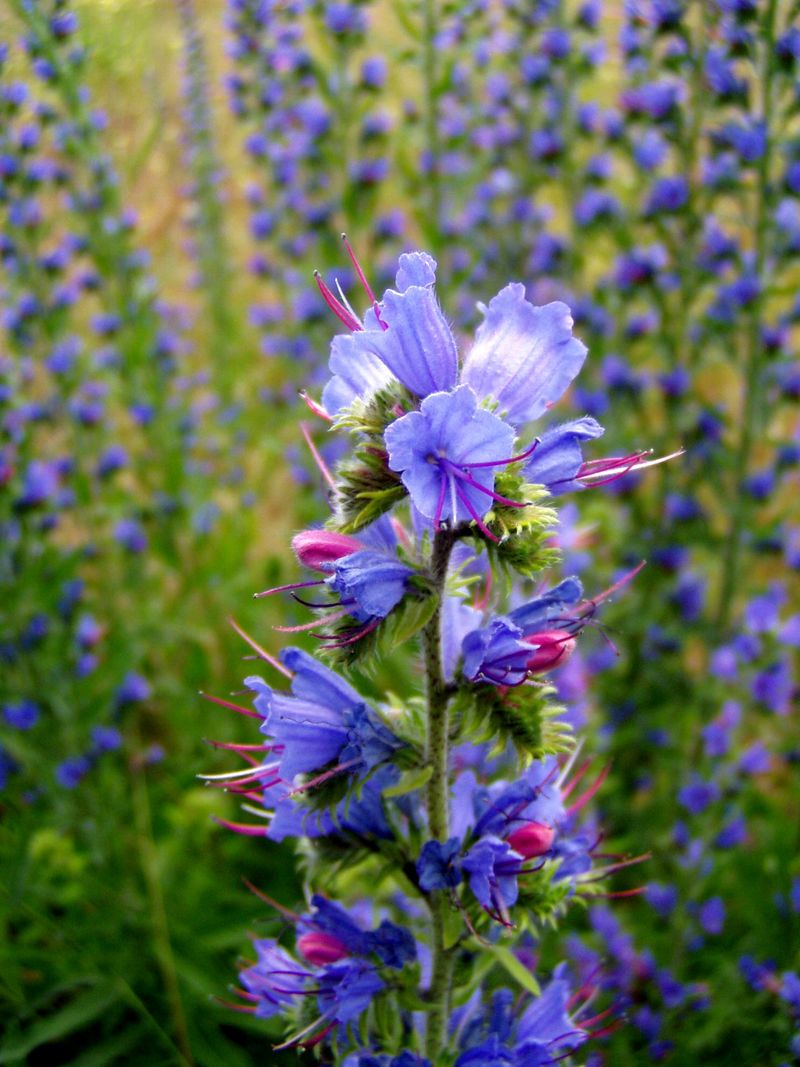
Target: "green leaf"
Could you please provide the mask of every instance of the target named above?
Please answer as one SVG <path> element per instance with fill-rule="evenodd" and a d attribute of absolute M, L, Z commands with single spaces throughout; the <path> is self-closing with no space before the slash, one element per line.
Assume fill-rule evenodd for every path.
<path fill-rule="evenodd" d="M 448 950 L 455 946 L 460 940 L 464 934 L 466 929 L 464 919 L 460 911 L 455 908 L 451 908 L 445 914 L 444 919 L 443 940 L 444 948 Z"/>
<path fill-rule="evenodd" d="M 388 652 L 405 644 L 428 623 L 436 610 L 437 598 L 431 595 L 420 598 L 416 597 L 406 597 L 389 617 L 386 634 L 384 636 L 385 646 Z"/>
<path fill-rule="evenodd" d="M 388 798 L 402 796 L 421 788 L 427 783 L 432 774 L 433 768 L 429 766 L 407 771 L 401 775 L 400 780 L 393 786 L 383 791 L 383 796 Z"/>
<path fill-rule="evenodd" d="M 513 953 L 507 946 L 485 943 L 481 947 L 483 952 L 491 954 L 499 965 L 503 967 L 514 980 L 528 992 L 535 996 L 540 996 L 541 989 L 535 977 Z"/>
<path fill-rule="evenodd" d="M 78 996 L 54 1014 L 34 1024 L 14 1042 L 4 1045 L 0 1050 L 0 1064 L 9 1064 L 18 1062 L 24 1059 L 33 1051 L 42 1045 L 59 1041 L 82 1029 L 107 1011 L 111 1005 L 119 999 L 120 992 L 112 985 L 95 987 Z"/>

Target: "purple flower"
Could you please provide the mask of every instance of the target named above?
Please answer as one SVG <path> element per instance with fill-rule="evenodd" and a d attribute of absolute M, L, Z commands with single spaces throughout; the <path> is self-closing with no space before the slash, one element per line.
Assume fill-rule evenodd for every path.
<path fill-rule="evenodd" d="M 455 888 L 463 880 L 460 866 L 456 861 L 461 851 L 461 843 L 459 837 L 451 837 L 444 844 L 435 840 L 427 841 L 422 849 L 416 865 L 420 887 L 427 892 Z"/>
<path fill-rule="evenodd" d="M 559 399 L 582 367 L 586 354 L 586 347 L 572 335 L 573 322 L 568 306 L 558 302 L 537 308 L 526 300 L 524 286 L 516 283 L 506 286 L 484 309 L 484 321 L 478 329 L 474 346 L 464 361 L 462 381 L 471 386 L 479 399 L 490 398 L 497 402 L 498 409 L 512 425 L 517 426 L 537 418 Z"/>
<path fill-rule="evenodd" d="M 482 838 L 470 848 L 461 863 L 462 868 L 468 877 L 470 888 L 478 901 L 489 913 L 498 915 L 507 923 L 507 909 L 516 902 L 518 895 L 517 877 L 524 865 L 524 859 L 505 841 L 493 836 Z"/>
<path fill-rule="evenodd" d="M 719 896 L 715 896 L 706 901 L 700 906 L 699 913 L 699 921 L 704 931 L 709 934 L 717 935 L 721 933 L 724 925 L 726 912 L 725 906 L 723 900 Z"/>
<path fill-rule="evenodd" d="M 522 684 L 528 676 L 528 664 L 534 653 L 531 644 L 524 641 L 524 631 L 505 616 L 493 618 L 487 626 L 474 630 L 465 637 L 462 646 L 464 657 L 463 674 L 472 681 L 483 681 L 499 686 L 514 686 Z"/>
<path fill-rule="evenodd" d="M 127 673 L 122 682 L 116 691 L 115 699 L 118 706 L 144 701 L 149 698 L 151 691 L 150 685 L 146 678 L 132 671 Z"/>
<path fill-rule="evenodd" d="M 375 618 L 384 619 L 405 595 L 408 579 L 415 573 L 414 569 L 389 556 L 368 550 L 363 550 L 342 557 L 333 564 L 333 574 L 325 583 L 339 595 L 342 606 L 348 607 L 349 613 L 362 622 Z"/>
<path fill-rule="evenodd" d="M 371 964 L 359 959 L 349 959 L 335 963 L 324 968 L 316 977 L 318 992 L 317 1002 L 324 1020 L 333 1020 L 344 1025 L 355 1022 L 367 1010 L 374 999 L 386 987 Z"/>
<path fill-rule="evenodd" d="M 712 803 L 719 798 L 719 788 L 713 781 L 706 781 L 696 774 L 692 774 L 689 783 L 678 792 L 678 800 L 681 805 L 692 814 L 700 814 Z"/>
<path fill-rule="evenodd" d="M 261 729 L 272 741 L 280 754 L 277 772 L 281 779 L 290 782 L 299 774 L 320 770 L 333 763 L 353 774 L 371 768 L 391 757 L 402 744 L 366 705 L 358 692 L 334 672 L 320 664 L 304 651 L 288 647 L 281 655 L 282 662 L 293 672 L 290 693 L 274 690 L 258 676 L 247 677 L 245 684 L 256 693 L 254 705 L 264 719 Z"/>
<path fill-rule="evenodd" d="M 257 953 L 257 964 L 240 972 L 240 979 L 245 989 L 256 996 L 256 1015 L 260 1018 L 269 1018 L 294 1006 L 297 996 L 303 993 L 309 974 L 296 963 L 294 959 L 273 941 L 265 939 L 253 942 Z"/>
<path fill-rule="evenodd" d="M 505 501 L 494 493 L 494 468 L 506 464 L 513 455 L 514 429 L 498 417 L 478 405 L 475 393 L 467 386 L 462 386 L 451 393 L 434 393 L 423 400 L 419 411 L 408 413 L 388 426 L 385 433 L 389 467 L 399 473 L 416 509 L 436 527 L 445 519 L 454 525 L 475 520 L 484 532 L 488 532 L 482 520 L 496 499 Z"/>
<path fill-rule="evenodd" d="M 9 703 L 3 706 L 3 715 L 7 723 L 15 729 L 25 731 L 33 728 L 39 720 L 40 714 L 39 706 L 31 700 L 24 699 L 14 703 Z"/>
<path fill-rule="evenodd" d="M 524 475 L 529 482 L 546 486 L 554 494 L 583 488 L 582 482 L 576 480 L 583 465 L 583 459 L 580 442 L 602 436 L 604 428 L 592 418 L 587 416 L 549 429 L 540 436 L 539 442 L 524 467 Z"/>
<path fill-rule="evenodd" d="M 88 757 L 78 756 L 76 757 L 69 757 L 57 765 L 55 774 L 56 780 L 61 787 L 68 789 L 75 789 L 92 765 Z"/>
<path fill-rule="evenodd" d="M 323 392 L 323 405 L 333 415 L 357 396 L 365 396 L 389 383 L 393 376 L 419 397 L 455 388 L 458 378 L 458 355 L 455 340 L 434 295 L 435 261 L 422 252 L 400 256 L 395 290 L 387 290 L 381 304 L 374 303 L 363 323 L 319 281 L 325 301 L 354 333 L 334 338 L 329 365 L 334 377 Z M 567 305 L 559 302 L 536 308 L 525 299 L 525 287 L 519 283 L 506 286 L 483 310 L 485 317 L 462 369 L 461 382 L 471 386 L 477 400 L 493 400 L 510 423 L 515 426 L 538 417 L 559 398 L 581 368 L 587 348 L 572 335 L 572 319 Z"/>

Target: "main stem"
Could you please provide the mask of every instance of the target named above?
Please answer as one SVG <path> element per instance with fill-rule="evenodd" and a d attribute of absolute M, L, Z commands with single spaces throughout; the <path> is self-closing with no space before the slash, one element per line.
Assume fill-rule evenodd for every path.
<path fill-rule="evenodd" d="M 441 618 L 447 567 L 453 544 L 453 534 L 448 530 L 435 532 L 431 560 L 431 574 L 437 606 L 423 633 L 428 709 L 427 742 L 426 757 L 431 773 L 427 788 L 427 811 L 431 838 L 444 842 L 448 836 L 449 790 L 448 769 L 448 693 L 441 660 Z M 444 943 L 445 916 L 448 905 L 446 894 L 441 890 L 431 893 L 430 903 L 433 925 L 433 956 L 426 1038 L 426 1053 L 434 1062 L 443 1047 L 447 1023 L 450 976 L 449 954 Z"/>

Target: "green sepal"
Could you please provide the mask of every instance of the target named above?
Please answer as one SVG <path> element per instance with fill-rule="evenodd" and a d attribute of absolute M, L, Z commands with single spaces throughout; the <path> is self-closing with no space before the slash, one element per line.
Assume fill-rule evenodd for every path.
<path fill-rule="evenodd" d="M 494 741 L 497 750 L 502 750 L 509 740 L 526 762 L 571 750 L 574 744 L 571 727 L 559 717 L 565 713 L 563 706 L 552 701 L 554 687 L 544 684 L 521 685 L 502 691 L 497 687 L 486 684 L 474 686 L 463 685 L 456 698 L 463 717 L 462 733 L 478 743 Z"/>
<path fill-rule="evenodd" d="M 420 767 L 404 772 L 397 783 L 383 791 L 383 797 L 388 798 L 403 796 L 422 788 L 431 777 L 433 769 L 430 765 L 426 767 Z"/>
<path fill-rule="evenodd" d="M 323 650 L 325 657 L 335 664 L 349 668 L 358 667 L 368 671 L 371 664 L 375 664 L 377 658 L 407 644 L 428 622 L 436 610 L 437 598 L 422 589 L 422 579 L 411 587 L 403 599 L 376 628 L 352 643 L 327 648 Z M 359 625 L 346 616 L 331 627 L 331 635 L 344 638 Z"/>
<path fill-rule="evenodd" d="M 486 518 L 487 526 L 500 540 L 496 543 L 484 538 L 491 560 L 502 567 L 510 568 L 526 577 L 533 577 L 559 561 L 559 551 L 550 544 L 553 530 L 557 523 L 557 510 L 543 502 L 549 498 L 549 492 L 542 486 L 525 482 L 521 473 L 509 467 L 497 475 L 495 486 L 497 493 L 510 499 L 526 503 L 526 507 L 514 508 L 496 502 Z"/>

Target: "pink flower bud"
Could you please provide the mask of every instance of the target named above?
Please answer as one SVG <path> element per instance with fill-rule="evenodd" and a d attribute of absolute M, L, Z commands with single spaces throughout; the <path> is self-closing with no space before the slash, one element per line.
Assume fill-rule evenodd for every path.
<path fill-rule="evenodd" d="M 301 564 L 315 570 L 328 571 L 331 564 L 364 548 L 363 544 L 354 537 L 325 530 L 307 530 L 296 535 L 292 540 L 292 548 Z"/>
<path fill-rule="evenodd" d="M 296 945 L 297 949 L 306 960 L 313 965 L 320 966 L 332 963 L 348 956 L 349 952 L 345 945 L 332 935 L 324 932 L 310 932 L 300 936 L 297 940 Z"/>
<path fill-rule="evenodd" d="M 555 834 L 552 828 L 544 824 L 536 822 L 530 822 L 513 831 L 508 837 L 507 841 L 514 851 L 525 859 L 529 859 L 543 855 L 550 850 Z"/>
<path fill-rule="evenodd" d="M 570 657 L 575 647 L 576 641 L 574 636 L 563 630 L 548 630 L 524 636 L 524 641 L 537 647 L 527 664 L 529 672 L 533 674 L 545 673 L 565 663 Z"/>

